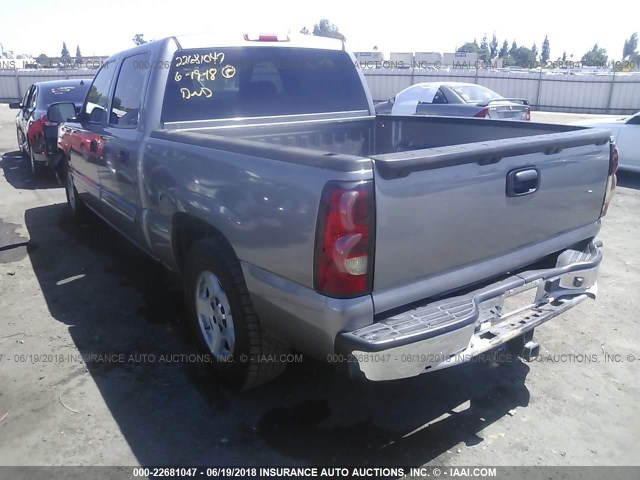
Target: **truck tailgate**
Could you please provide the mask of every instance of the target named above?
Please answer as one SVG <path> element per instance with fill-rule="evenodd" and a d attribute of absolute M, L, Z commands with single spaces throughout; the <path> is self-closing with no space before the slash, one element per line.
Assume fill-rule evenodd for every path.
<path fill-rule="evenodd" d="M 373 156 L 375 177 L 376 211 L 376 234 L 374 288 L 373 295 L 376 314 L 521 267 L 595 234 L 599 227 L 599 219 L 604 197 L 609 163 L 609 133 L 603 130 L 578 130 L 572 131 L 435 148 Z"/>

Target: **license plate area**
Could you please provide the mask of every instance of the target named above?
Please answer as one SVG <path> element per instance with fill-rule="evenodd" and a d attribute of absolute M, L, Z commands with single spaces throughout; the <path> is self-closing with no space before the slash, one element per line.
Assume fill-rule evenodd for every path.
<path fill-rule="evenodd" d="M 537 285 L 532 285 L 524 290 L 504 297 L 503 303 L 501 307 L 499 307 L 499 321 L 508 319 L 517 315 L 522 312 L 529 310 L 537 304 L 537 294 L 538 292 Z"/>

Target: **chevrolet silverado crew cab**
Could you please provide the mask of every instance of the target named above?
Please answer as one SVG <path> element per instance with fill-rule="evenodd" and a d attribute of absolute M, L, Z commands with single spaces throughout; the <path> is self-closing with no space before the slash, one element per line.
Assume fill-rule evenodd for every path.
<path fill-rule="evenodd" d="M 51 107 L 48 118 L 71 117 L 59 130 L 59 146 L 67 158 L 66 189 L 70 210 L 76 218 L 93 211 L 141 249 L 183 277 L 189 320 L 200 346 L 213 357 L 216 375 L 244 389 L 274 378 L 283 368 L 282 353 L 292 349 L 326 361 L 345 360 L 353 374 L 377 381 L 409 377 L 455 365 L 503 344 L 535 347 L 531 334 L 536 327 L 596 294 L 597 271 L 602 257 L 596 237 L 615 186 L 617 155 L 607 130 L 472 118 L 375 115 L 372 98 L 354 58 L 339 40 L 305 37 L 296 40 L 275 35 L 250 35 L 222 38 L 202 36 L 173 37 L 141 45 L 110 57 L 96 75 L 79 114 L 63 102 Z"/>

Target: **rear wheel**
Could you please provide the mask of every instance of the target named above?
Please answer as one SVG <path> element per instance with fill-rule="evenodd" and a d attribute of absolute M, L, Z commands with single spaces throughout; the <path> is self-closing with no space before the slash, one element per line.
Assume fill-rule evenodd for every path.
<path fill-rule="evenodd" d="M 42 176 L 46 169 L 46 165 L 41 162 L 37 161 L 34 156 L 33 149 L 29 145 L 29 154 L 31 170 L 32 176 L 36 177 L 38 176 Z"/>
<path fill-rule="evenodd" d="M 89 213 L 88 209 L 80 197 L 74 185 L 72 173 L 71 175 L 68 163 L 66 163 L 66 168 L 64 169 L 65 189 L 66 196 L 69 209 L 74 220 L 79 223 L 86 221 Z"/>
<path fill-rule="evenodd" d="M 25 141 L 24 136 L 18 127 L 16 130 L 18 147 L 19 147 L 20 154 L 24 157 L 26 154 L 24 144 L 25 146 Z"/>
<path fill-rule="evenodd" d="M 189 322 L 200 349 L 211 356 L 215 374 L 224 382 L 236 388 L 247 389 L 263 384 L 279 375 L 285 369 L 285 363 L 280 361 L 280 356 L 288 350 L 279 342 L 269 337 L 262 329 L 252 305 L 239 262 L 233 253 L 221 240 L 210 238 L 195 242 L 187 255 L 185 270 L 185 290 Z"/>

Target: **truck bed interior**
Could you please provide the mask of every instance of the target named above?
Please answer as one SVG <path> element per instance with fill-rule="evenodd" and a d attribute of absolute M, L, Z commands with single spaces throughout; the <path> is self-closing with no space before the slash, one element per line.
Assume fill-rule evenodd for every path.
<path fill-rule="evenodd" d="M 380 115 L 364 119 L 348 119 L 323 122 L 297 122 L 273 124 L 240 126 L 232 128 L 197 129 L 194 133 L 260 142 L 283 147 L 295 147 L 325 152 L 367 157 L 398 152 L 450 146 L 464 144 L 579 130 L 580 127 L 509 121 L 455 117 L 434 117 L 422 116 L 406 117 Z"/>

